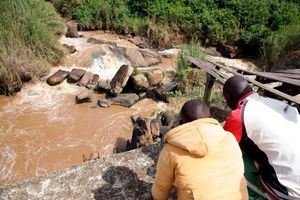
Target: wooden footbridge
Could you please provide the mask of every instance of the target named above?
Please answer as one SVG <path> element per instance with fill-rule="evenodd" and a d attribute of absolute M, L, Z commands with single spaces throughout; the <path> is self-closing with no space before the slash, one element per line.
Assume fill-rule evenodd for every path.
<path fill-rule="evenodd" d="M 228 78 L 234 75 L 242 76 L 245 79 L 251 84 L 253 85 L 256 91 L 263 91 L 265 96 L 287 101 L 288 103 L 293 105 L 300 106 L 300 69 L 282 70 L 274 72 L 260 72 L 247 70 L 236 67 L 230 66 L 226 66 L 220 63 L 212 61 L 209 58 L 205 61 L 200 60 L 192 57 L 187 57 L 188 62 L 189 62 L 191 67 L 203 69 L 206 72 L 207 76 L 205 89 L 204 100 L 209 106 L 211 102 L 212 88 L 215 81 L 223 85 Z"/>

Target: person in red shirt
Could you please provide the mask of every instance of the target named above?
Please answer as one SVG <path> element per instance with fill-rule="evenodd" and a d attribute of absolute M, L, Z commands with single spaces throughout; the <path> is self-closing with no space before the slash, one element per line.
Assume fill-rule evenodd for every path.
<path fill-rule="evenodd" d="M 223 94 L 228 106 L 233 110 L 228 116 L 226 120 L 223 128 L 233 134 L 238 142 L 242 150 L 253 160 L 258 164 L 259 177 L 263 187 L 273 199 L 300 199 L 300 148 L 296 141 L 300 141 L 300 118 L 297 109 L 281 101 L 269 98 L 262 97 L 252 91 L 251 87 L 246 80 L 239 76 L 233 76 L 226 81 L 223 88 Z"/>

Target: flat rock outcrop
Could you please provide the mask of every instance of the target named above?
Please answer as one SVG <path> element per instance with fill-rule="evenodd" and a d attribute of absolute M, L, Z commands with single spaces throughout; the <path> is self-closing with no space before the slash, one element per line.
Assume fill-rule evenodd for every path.
<path fill-rule="evenodd" d="M 89 89 L 85 89 L 79 93 L 75 98 L 76 103 L 79 104 L 87 102 L 91 102 L 92 100 L 92 91 L 88 90 Z"/>
<path fill-rule="evenodd" d="M 151 189 L 155 172 L 156 163 L 160 152 L 162 148 L 162 144 L 151 145 L 147 147 L 113 155 L 114 156 L 103 157 L 96 160 L 86 162 L 82 164 L 42 177 L 35 178 L 19 183 L 6 186 L 0 188 L 0 199 L 33 199 L 84 199 L 88 200 L 101 199 L 151 199 Z M 168 199 L 175 199 L 172 197 Z"/>
<path fill-rule="evenodd" d="M 74 83 L 78 82 L 81 77 L 86 73 L 86 70 L 80 69 L 72 69 L 72 70 L 69 75 L 67 79 L 67 82 L 70 83 Z"/>
<path fill-rule="evenodd" d="M 91 72 L 86 72 L 82 77 L 77 84 L 79 86 L 85 86 L 90 83 L 93 79 L 94 78 L 94 74 Z"/>
<path fill-rule="evenodd" d="M 69 73 L 68 71 L 60 70 L 58 70 L 58 71 L 49 77 L 46 81 L 49 85 L 53 86 L 61 83 L 62 82 L 68 77 Z"/>

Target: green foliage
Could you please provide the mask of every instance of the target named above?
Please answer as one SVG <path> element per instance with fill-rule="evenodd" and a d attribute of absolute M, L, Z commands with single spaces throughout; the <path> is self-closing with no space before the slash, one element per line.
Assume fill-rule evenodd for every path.
<path fill-rule="evenodd" d="M 44 72 L 46 70 L 47 63 L 54 63 L 59 61 L 63 57 L 64 53 L 55 35 L 63 32 L 64 26 L 61 19 L 55 11 L 52 5 L 42 0 L 17 0 L 13 1 L 7 0 L 2 0 L 0 3 L 0 56 L 0 89 L 2 93 L 11 94 L 20 88 L 23 80 L 37 76 Z"/>
<path fill-rule="evenodd" d="M 198 42 L 204 45 L 216 45 L 219 43 L 224 44 L 237 45 L 240 51 L 245 55 L 253 55 L 257 56 L 262 52 L 266 51 L 266 44 L 271 49 L 270 37 L 275 38 L 277 34 L 287 34 L 282 31 L 283 27 L 291 27 L 296 30 L 300 19 L 300 7 L 299 0 L 268 0 L 264 1 L 258 0 L 187 0 L 91 0 L 50 0 L 65 17 L 71 11 L 70 17 L 78 21 L 80 28 L 84 30 L 91 29 L 109 29 L 121 33 L 132 33 L 147 36 L 153 46 L 164 47 L 169 47 L 173 44 L 183 43 Z"/>
<path fill-rule="evenodd" d="M 297 25 L 282 26 L 278 31 L 272 33 L 266 40 L 262 49 L 264 49 L 263 50 L 262 54 L 268 66 L 272 66 L 275 61 L 281 56 L 286 53 L 296 50 L 300 49 L 300 23 L 295 24 Z"/>

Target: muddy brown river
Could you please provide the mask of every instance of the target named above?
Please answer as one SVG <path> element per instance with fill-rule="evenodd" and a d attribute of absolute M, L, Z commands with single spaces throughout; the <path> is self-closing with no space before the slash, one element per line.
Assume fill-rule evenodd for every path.
<path fill-rule="evenodd" d="M 150 116 L 154 112 L 158 112 L 167 108 L 167 104 L 155 102 L 149 99 L 145 99 L 139 102 L 130 108 L 115 106 L 108 108 L 90 108 L 96 104 L 97 96 L 94 96 L 94 102 L 77 105 L 74 100 L 75 95 L 79 93 L 81 88 L 64 82 L 60 85 L 51 87 L 41 80 L 25 85 L 22 89 L 16 96 L 10 97 L 0 96 L 0 186 L 33 177 L 47 174 L 56 170 L 60 170 L 83 162 L 83 154 L 89 154 L 97 151 L 101 155 L 112 155 L 114 147 L 124 148 L 126 145 L 126 140 L 131 138 L 133 128 L 130 116 L 136 113 L 146 116 Z M 74 67 L 82 67 L 82 61 L 89 64 L 86 69 L 108 79 L 112 77 L 121 65 L 129 61 L 115 54 L 105 46 L 100 47 L 106 51 L 106 56 L 98 56 L 96 47 L 86 42 L 86 38 L 93 36 L 104 39 L 116 41 L 121 46 L 134 46 L 126 40 L 121 40 L 118 36 L 101 32 L 84 32 L 85 37 L 73 39 L 67 38 L 62 38 L 62 43 L 73 44 L 79 51 L 65 60 L 63 66 L 58 66 L 51 71 L 55 72 L 58 68 L 71 70 Z M 174 60 L 164 58 L 161 67 L 169 67 L 174 64 Z"/>

